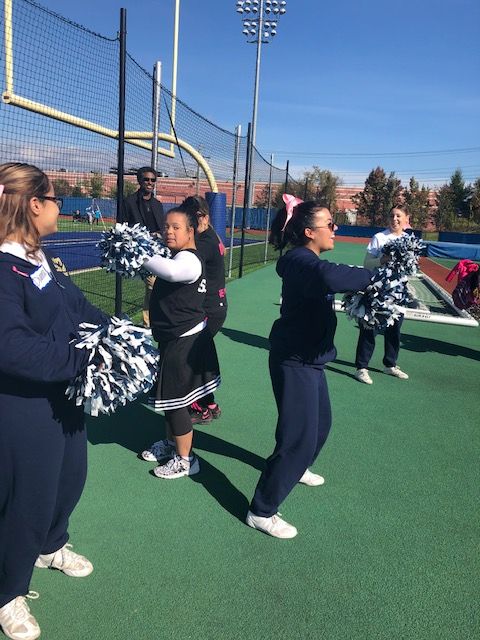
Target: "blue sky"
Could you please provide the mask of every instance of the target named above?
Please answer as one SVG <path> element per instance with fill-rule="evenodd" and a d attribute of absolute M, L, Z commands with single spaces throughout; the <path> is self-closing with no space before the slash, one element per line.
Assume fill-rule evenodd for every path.
<path fill-rule="evenodd" d="M 376 0 L 288 0 L 286 15 L 281 18 L 276 39 L 263 47 L 257 128 L 257 148 L 267 157 L 274 152 L 276 166 L 283 166 L 288 158 L 294 174 L 315 164 L 339 174 L 346 184 L 361 184 L 371 168 L 379 165 L 395 173 L 405 181 L 413 174 L 421 182 L 437 185 L 447 180 L 456 167 L 461 168 L 468 182 L 480 176 L 480 83 L 480 3 L 476 0 L 403 0 L 395 3 Z M 252 113 L 255 45 L 245 43 L 240 16 L 235 12 L 235 0 L 181 0 L 179 65 L 177 95 L 194 109 L 229 131 L 240 123 L 244 131 Z M 149 71 L 157 59 L 163 62 L 163 84 L 170 87 L 174 0 L 43 0 L 40 4 L 103 35 L 114 36 L 118 28 L 120 7 L 127 8 L 127 47 L 131 55 Z"/>

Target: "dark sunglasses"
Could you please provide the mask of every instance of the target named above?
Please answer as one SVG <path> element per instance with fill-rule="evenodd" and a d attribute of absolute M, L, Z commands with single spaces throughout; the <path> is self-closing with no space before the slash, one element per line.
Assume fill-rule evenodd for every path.
<path fill-rule="evenodd" d="M 142 178 L 142 182 L 149 182 L 154 183 L 156 182 L 156 178 Z"/>
<path fill-rule="evenodd" d="M 59 210 L 61 210 L 63 206 L 63 199 L 52 196 L 43 196 L 38 198 L 41 200 L 48 200 L 54 202 L 58 206 Z"/>
<path fill-rule="evenodd" d="M 327 224 L 328 225 L 310 227 L 312 230 L 317 229 L 327 228 L 331 230 L 332 231 L 334 230 L 335 226 L 337 226 L 335 221 L 332 220 L 332 221 Z"/>

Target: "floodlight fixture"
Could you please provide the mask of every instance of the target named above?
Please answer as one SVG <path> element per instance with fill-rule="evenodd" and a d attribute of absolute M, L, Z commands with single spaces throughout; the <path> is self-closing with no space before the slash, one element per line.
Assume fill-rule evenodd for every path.
<path fill-rule="evenodd" d="M 260 70 L 261 48 L 262 44 L 268 44 L 277 34 L 278 18 L 286 13 L 287 0 L 237 0 L 236 5 L 236 9 L 238 13 L 243 14 L 242 20 L 243 20 L 242 32 L 246 37 L 248 43 L 256 44 L 257 49 L 252 121 L 251 134 L 251 144 L 255 147 L 256 137 L 256 128 L 258 97 L 258 90 Z"/>

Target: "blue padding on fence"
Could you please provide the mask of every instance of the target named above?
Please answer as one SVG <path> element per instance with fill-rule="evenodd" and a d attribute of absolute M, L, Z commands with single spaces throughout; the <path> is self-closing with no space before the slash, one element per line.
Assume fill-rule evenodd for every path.
<path fill-rule="evenodd" d="M 103 218 L 107 218 L 116 219 L 116 200 L 104 198 L 97 198 L 93 199 L 89 197 L 77 197 L 69 196 L 67 197 L 63 197 L 63 202 L 62 215 L 72 215 L 77 209 L 80 210 L 81 215 L 85 215 L 86 208 L 92 206 L 92 200 L 98 207 L 102 214 Z"/>
<path fill-rule="evenodd" d="M 457 259 L 461 259 L 480 260 L 480 245 L 467 244 L 447 242 L 429 242 L 424 243 L 427 245 L 427 256 L 431 257 Z"/>
<path fill-rule="evenodd" d="M 73 231 L 71 232 L 58 232 L 42 238 L 42 246 L 54 257 L 60 258 L 66 267 L 68 271 L 75 271 L 100 267 L 100 251 L 97 245 L 101 238 L 101 231 Z M 256 239 L 247 239 L 244 243 L 251 244 L 258 242 Z M 240 245 L 240 238 L 234 238 L 234 246 Z"/>
<path fill-rule="evenodd" d="M 101 233 L 94 231 L 88 231 L 86 232 L 58 232 L 42 239 L 42 246 L 49 251 L 52 256 L 60 258 L 66 267 L 68 271 L 73 271 L 98 267 L 100 266 L 100 251 L 97 245 L 101 237 Z"/>
<path fill-rule="evenodd" d="M 205 198 L 209 206 L 210 212 L 210 220 L 212 225 L 222 240 L 225 245 L 226 241 L 226 193 L 205 192 Z"/>
<path fill-rule="evenodd" d="M 355 237 L 370 238 L 377 233 L 384 230 L 386 227 L 371 227 L 361 226 L 343 225 L 339 225 L 338 231 L 335 233 L 340 236 Z"/>
<path fill-rule="evenodd" d="M 438 242 L 449 242 L 467 244 L 480 244 L 480 234 L 476 233 L 470 233 L 448 232 L 439 232 Z"/>

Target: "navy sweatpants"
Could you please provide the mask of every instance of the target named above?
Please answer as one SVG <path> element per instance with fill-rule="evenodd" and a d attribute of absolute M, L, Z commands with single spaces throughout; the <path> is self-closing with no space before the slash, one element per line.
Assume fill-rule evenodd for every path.
<path fill-rule="evenodd" d="M 400 332 L 403 321 L 403 315 L 399 320 L 395 321 L 393 325 L 385 329 L 384 336 L 384 354 L 383 363 L 385 367 L 392 367 L 396 366 L 400 345 Z M 375 348 L 375 339 L 377 334 L 374 330 L 370 330 L 360 327 L 355 360 L 356 369 L 367 368 Z"/>
<path fill-rule="evenodd" d="M 275 437 L 276 445 L 273 454 L 266 460 L 266 467 L 259 480 L 250 508 L 255 515 L 269 517 L 275 514 L 283 500 L 287 497 L 307 469 L 316 459 L 328 436 L 331 425 L 331 408 L 324 369 L 320 366 L 305 365 L 293 360 L 280 360 L 271 352 L 269 362 L 271 379 L 278 410 L 278 419 Z"/>
<path fill-rule="evenodd" d="M 87 464 L 86 435 L 82 407 L 76 407 L 64 397 L 60 396 L 50 399 L 25 397 L 17 398 L 0 395 L 0 607 L 19 595 L 27 594 L 35 561 L 39 554 L 51 553 L 62 547 L 68 540 L 68 520 L 81 495 L 85 483 Z"/>

